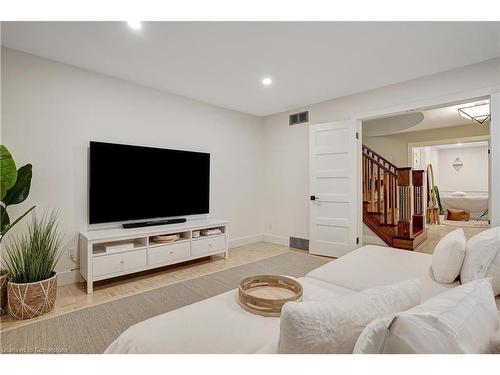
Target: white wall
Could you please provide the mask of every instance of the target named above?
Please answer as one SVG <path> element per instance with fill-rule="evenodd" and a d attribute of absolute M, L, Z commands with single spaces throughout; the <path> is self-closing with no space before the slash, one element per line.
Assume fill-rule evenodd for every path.
<path fill-rule="evenodd" d="M 380 154 L 399 167 L 412 166 L 408 159 L 408 144 L 413 143 L 430 141 L 445 140 L 456 138 L 464 138 L 489 135 L 489 125 L 479 126 L 474 122 L 469 124 L 450 127 L 431 129 L 427 130 L 401 133 L 382 136 L 369 137 L 363 135 L 362 139 L 364 144 L 376 152 Z"/>
<path fill-rule="evenodd" d="M 12 151 L 19 164 L 30 162 L 34 165 L 33 187 L 29 200 L 10 212 L 16 213 L 36 202 L 40 208 L 59 208 L 62 227 L 67 236 L 68 247 L 76 246 L 76 233 L 86 227 L 86 148 L 90 139 L 105 141 L 204 151 L 212 153 L 211 216 L 230 219 L 232 240 L 243 238 L 257 239 L 263 231 L 269 240 L 286 243 L 289 235 L 308 238 L 309 204 L 308 177 L 308 125 L 288 126 L 288 113 L 280 113 L 263 119 L 216 107 L 8 49 L 2 49 L 2 140 Z M 353 114 L 499 85 L 500 60 L 496 59 L 455 70 L 297 109 L 290 112 L 306 109 L 310 111 L 310 124 L 349 119 Z M 58 267 L 61 272 L 75 266 L 66 256 Z"/>
<path fill-rule="evenodd" d="M 60 215 L 60 225 L 65 233 L 68 247 L 76 247 L 77 233 L 87 227 L 87 148 L 90 140 L 94 140 L 209 152 L 211 156 L 211 216 L 231 221 L 230 231 L 231 241 L 262 234 L 260 204 L 263 161 L 262 156 L 262 119 L 202 103 L 16 51 L 2 48 L 2 115 L 1 142 L 9 147 L 19 165 L 29 162 L 33 164 L 32 189 L 28 200 L 19 206 L 9 208 L 14 215 L 36 203 L 41 213 L 44 209 L 58 208 Z M 65 255 L 58 267 L 58 271 L 66 272 L 77 266 Z M 146 176 L 131 176 L 131 183 L 155 183 Z M 70 280 L 75 273 L 61 279 Z"/>
<path fill-rule="evenodd" d="M 309 199 L 308 174 L 308 125 L 288 126 L 288 114 L 302 110 L 310 110 L 310 124 L 349 119 L 355 114 L 422 101 L 449 95 L 454 95 L 466 91 L 492 87 L 500 85 L 500 59 L 495 59 L 458 69 L 414 80 L 308 106 L 285 113 L 281 113 L 264 118 L 265 168 L 263 210 L 263 228 L 269 239 L 285 240 L 289 235 L 308 238 Z"/>
<path fill-rule="evenodd" d="M 488 145 L 483 146 L 454 148 L 452 149 L 440 149 L 437 151 L 438 167 L 436 174 L 438 177 L 439 187 L 441 194 L 448 194 L 457 191 L 464 191 L 471 195 L 486 195 L 488 192 Z M 463 163 L 463 167 L 457 171 L 452 165 L 458 156 Z"/>

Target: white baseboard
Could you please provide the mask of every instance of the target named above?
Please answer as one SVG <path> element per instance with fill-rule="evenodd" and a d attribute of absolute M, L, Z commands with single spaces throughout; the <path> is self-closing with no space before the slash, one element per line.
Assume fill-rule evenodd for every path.
<path fill-rule="evenodd" d="M 262 241 L 276 244 L 289 247 L 289 238 L 270 234 L 259 234 L 235 239 L 229 241 L 229 247 L 232 248 L 253 243 Z"/>
<path fill-rule="evenodd" d="M 263 235 L 261 234 L 258 234 L 254 235 L 248 236 L 232 239 L 229 240 L 229 248 L 232 248 L 249 244 L 263 241 Z"/>
<path fill-rule="evenodd" d="M 263 241 L 281 245 L 289 247 L 289 238 L 275 235 L 267 234 L 265 234 L 261 237 L 263 237 Z"/>
<path fill-rule="evenodd" d="M 77 268 L 76 270 L 72 270 L 60 272 L 57 273 L 57 283 L 59 286 L 76 283 L 83 282 L 84 280 L 80 274 L 79 270 Z"/>
<path fill-rule="evenodd" d="M 364 234 L 362 238 L 362 244 L 365 245 L 369 244 L 371 245 L 375 245 L 388 247 L 388 245 L 381 239 L 378 236 L 374 235 Z"/>

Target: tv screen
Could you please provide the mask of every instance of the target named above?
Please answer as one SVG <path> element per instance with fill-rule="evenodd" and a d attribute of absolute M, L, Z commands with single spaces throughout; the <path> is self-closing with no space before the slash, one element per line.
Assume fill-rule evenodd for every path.
<path fill-rule="evenodd" d="M 209 213 L 210 154 L 204 153 L 107 143 L 91 141 L 90 145 L 89 180 L 89 223 L 92 224 L 149 219 Z"/>

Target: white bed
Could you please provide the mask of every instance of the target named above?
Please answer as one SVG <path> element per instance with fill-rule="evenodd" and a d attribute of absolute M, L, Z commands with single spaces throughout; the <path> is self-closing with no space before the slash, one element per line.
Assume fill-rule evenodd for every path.
<path fill-rule="evenodd" d="M 237 302 L 237 289 L 152 318 L 130 327 L 107 348 L 105 353 L 254 353 L 274 352 L 279 333 L 279 318 L 264 317 L 252 314 L 242 309 Z M 413 278 L 419 279 L 423 282 L 422 299 L 427 299 L 459 284 L 440 284 L 433 280 L 430 269 L 432 256 L 425 254 L 372 245 L 367 245 L 312 271 L 305 277 L 299 279 L 304 288 L 304 300 L 316 300 L 343 295 L 381 285 L 386 285 Z"/>
<path fill-rule="evenodd" d="M 459 196 L 443 195 L 445 196 L 441 196 L 441 200 L 444 210 L 451 209 L 461 209 L 468 210 L 471 214 L 471 218 L 479 218 L 488 208 L 489 203 L 489 199 L 487 195 L 471 196 L 473 195 Z"/>

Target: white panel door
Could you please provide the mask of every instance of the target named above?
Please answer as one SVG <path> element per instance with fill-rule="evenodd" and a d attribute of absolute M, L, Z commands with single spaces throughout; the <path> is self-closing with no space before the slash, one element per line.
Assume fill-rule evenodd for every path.
<path fill-rule="evenodd" d="M 357 226 L 357 152 L 356 127 L 354 121 L 341 121 L 310 126 L 310 233 L 310 243 L 309 250 L 311 254 L 339 257 L 356 248 Z"/>

